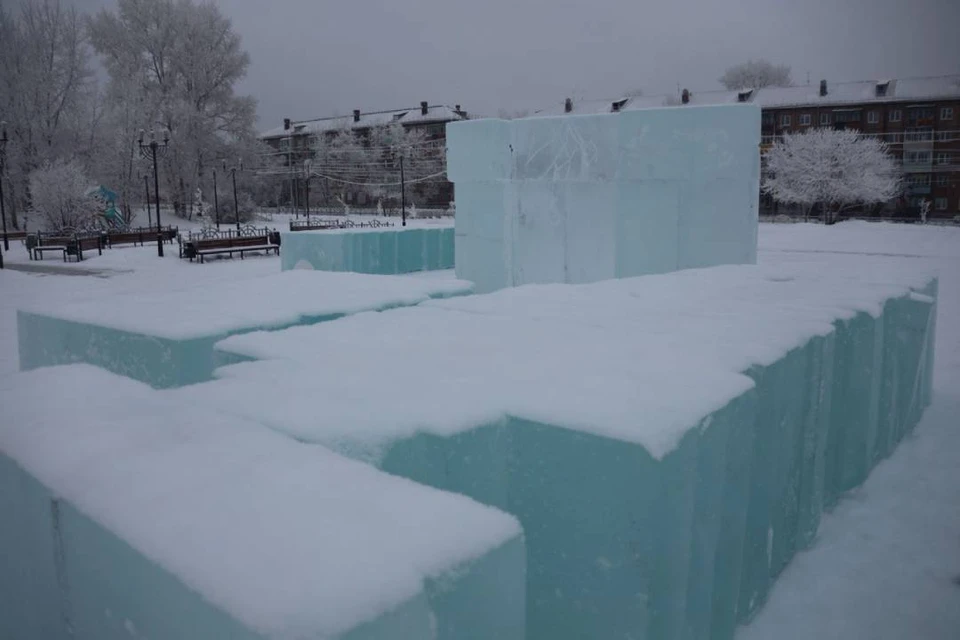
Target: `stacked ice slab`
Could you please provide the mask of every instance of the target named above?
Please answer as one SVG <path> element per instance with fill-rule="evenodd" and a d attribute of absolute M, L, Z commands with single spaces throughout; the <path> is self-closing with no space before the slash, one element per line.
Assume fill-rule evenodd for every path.
<path fill-rule="evenodd" d="M 527 638 L 726 639 L 763 604 L 771 584 L 796 552 L 812 542 L 823 509 L 852 487 L 915 426 L 930 397 L 936 292 L 936 278 L 907 261 L 815 257 L 815 261 L 787 257 L 772 265 L 720 267 L 584 285 L 528 286 L 271 333 L 253 333 L 229 338 L 217 347 L 236 356 L 261 359 L 223 367 L 214 382 L 166 392 L 178 404 L 209 403 L 278 429 L 302 441 L 322 443 L 390 473 L 468 496 L 519 517 L 527 545 Z M 283 393 L 283 404 L 258 402 L 258 396 Z M 370 389 L 376 389 L 377 412 L 369 411 Z"/>
<path fill-rule="evenodd" d="M 639 110 L 609 114 L 503 120 L 473 120 L 448 124 L 448 174 L 456 189 L 456 267 L 458 277 L 475 282 L 480 293 L 530 283 L 581 283 L 723 264 L 750 264 L 756 261 L 759 171 L 760 109 L 752 104 Z"/>
<path fill-rule="evenodd" d="M 145 291 L 141 294 L 88 299 L 52 308 L 48 306 L 18 313 L 20 370 L 78 362 L 90 363 L 159 388 L 180 386 L 208 380 L 219 363 L 212 345 L 230 335 L 257 330 L 274 330 L 297 325 L 323 322 L 361 311 L 373 311 L 420 303 L 431 298 L 469 294 L 472 284 L 451 279 L 432 279 L 298 271 L 160 294 Z"/>
<path fill-rule="evenodd" d="M 449 269 L 454 268 L 454 230 L 451 225 L 379 230 L 344 230 L 291 232 L 282 234 L 281 270 L 300 269 L 313 269 L 327 271 L 348 271 L 371 274 L 398 274 L 422 271 Z"/>
<path fill-rule="evenodd" d="M 319 447 L 301 444 L 258 425 L 199 408 L 172 406 L 149 387 L 84 364 L 11 375 L 0 380 L 5 419 L 0 424 L 0 593 L 0 638 L 98 640 L 152 638 L 211 640 L 342 638 L 351 640 L 524 638 L 524 549 L 520 527 L 512 517 L 464 498 L 395 478 Z"/>

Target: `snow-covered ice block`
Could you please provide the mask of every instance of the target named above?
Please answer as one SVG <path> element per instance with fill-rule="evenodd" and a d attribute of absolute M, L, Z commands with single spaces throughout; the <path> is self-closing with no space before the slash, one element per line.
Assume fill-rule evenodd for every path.
<path fill-rule="evenodd" d="M 524 544 L 517 520 L 488 506 L 388 475 L 317 446 L 304 445 L 258 425 L 203 408 L 175 406 L 149 387 L 84 364 L 16 374 L 0 381 L 5 418 L 0 427 L 0 501 L 6 515 L 0 531 L 0 593 L 5 598 L 0 633 L 3 638 L 75 638 L 95 640 L 118 638 L 349 638 L 353 640 L 407 638 L 524 638 Z"/>
<path fill-rule="evenodd" d="M 469 496 L 517 515 L 524 527 L 528 546 L 528 638 L 583 637 L 732 638 L 735 627 L 762 606 L 770 586 L 796 551 L 813 541 L 823 507 L 842 488 L 848 449 L 868 451 L 866 432 L 879 429 L 871 403 L 846 392 L 851 373 L 861 370 L 867 387 L 895 386 L 903 417 L 891 434 L 910 430 L 929 401 L 929 360 L 936 292 L 934 274 L 907 262 L 820 256 L 786 256 L 773 265 L 720 267 L 580 285 L 525 286 L 375 314 L 361 314 L 322 325 L 231 337 L 216 348 L 249 361 L 218 370 L 215 382 L 169 392 L 176 403 L 210 402 L 304 440 L 322 443 L 397 475 Z M 281 405 L 257 403 L 256 394 L 274 388 L 286 394 Z M 876 323 L 885 326 L 883 349 L 864 351 L 853 345 L 873 344 Z M 368 411 L 369 389 L 376 389 L 378 413 Z M 337 363 L 321 371 L 314 362 Z"/>
<path fill-rule="evenodd" d="M 210 379 L 214 368 L 231 360 L 217 360 L 213 345 L 227 336 L 255 330 L 274 330 L 296 325 L 323 322 L 354 313 L 417 304 L 429 299 L 468 294 L 473 284 L 453 279 L 418 279 L 410 277 L 303 271 L 298 271 L 161 294 L 152 293 L 94 298 L 53 308 L 41 306 L 18 312 L 19 353 L 21 370 L 78 362 L 93 364 L 160 388 L 191 384 Z M 438 250 L 430 249 L 430 255 L 439 257 Z"/>
<path fill-rule="evenodd" d="M 448 125 L 449 173 L 457 188 L 457 235 L 502 241 L 503 255 L 487 256 L 472 250 L 456 258 L 459 276 L 478 283 L 478 292 L 531 283 L 580 283 L 722 264 L 751 264 L 756 262 L 760 111 L 753 104 L 637 110 L 608 114 L 520 119 L 512 121 L 478 120 Z"/>
<path fill-rule="evenodd" d="M 281 270 L 312 269 L 324 271 L 343 271 L 387 275 L 453 268 L 454 229 L 451 225 L 394 229 L 363 229 L 287 232 L 282 234 Z"/>

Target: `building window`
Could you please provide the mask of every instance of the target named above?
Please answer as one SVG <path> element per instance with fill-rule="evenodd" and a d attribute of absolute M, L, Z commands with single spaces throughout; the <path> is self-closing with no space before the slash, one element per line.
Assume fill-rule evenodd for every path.
<path fill-rule="evenodd" d="M 879 112 L 873 110 L 869 111 L 867 115 L 869 124 L 875 124 L 879 123 Z"/>
<path fill-rule="evenodd" d="M 930 174 L 916 174 L 907 176 L 906 182 L 908 186 L 925 187 L 930 187 L 931 181 Z"/>
<path fill-rule="evenodd" d="M 930 163 L 931 159 L 931 152 L 927 151 L 912 151 L 904 153 L 904 160 L 905 164 L 919 164 Z"/>
<path fill-rule="evenodd" d="M 782 114 L 780 117 L 780 127 L 787 127 L 791 126 L 791 114 Z"/>
<path fill-rule="evenodd" d="M 828 126 L 831 122 L 830 113 L 821 113 L 819 121 L 821 126 Z"/>
<path fill-rule="evenodd" d="M 938 211 L 945 211 L 947 208 L 947 198 L 943 197 L 939 197 L 935 199 L 935 209 Z"/>
<path fill-rule="evenodd" d="M 942 107 L 940 111 L 940 120 L 953 120 L 953 107 Z"/>
<path fill-rule="evenodd" d="M 949 175 L 946 173 L 941 173 L 937 175 L 937 179 L 936 184 L 941 187 L 949 185 Z"/>
<path fill-rule="evenodd" d="M 953 140 L 954 132 L 946 131 L 940 131 L 942 132 L 937 132 L 936 137 L 937 141 L 942 142 L 948 142 Z"/>
<path fill-rule="evenodd" d="M 902 111 L 899 109 L 894 109 L 889 112 L 889 122 L 900 122 L 902 118 Z"/>
<path fill-rule="evenodd" d="M 907 114 L 908 120 L 912 121 L 921 120 L 931 120 L 934 116 L 934 109 L 931 107 L 916 107 L 908 109 Z"/>
<path fill-rule="evenodd" d="M 941 152 L 937 154 L 937 164 L 945 165 L 950 164 L 951 160 L 951 154 L 946 152 Z"/>
<path fill-rule="evenodd" d="M 811 123 L 811 116 L 809 113 L 799 114 L 799 124 L 802 126 L 809 126 Z"/>
<path fill-rule="evenodd" d="M 844 110 L 834 111 L 834 121 L 838 123 L 845 123 L 860 122 L 862 118 L 861 111 L 858 109 L 850 109 Z"/>
<path fill-rule="evenodd" d="M 774 113 L 762 113 L 762 126 L 772 126 L 775 124 Z"/>
<path fill-rule="evenodd" d="M 914 129 L 908 129 L 905 135 L 905 141 L 910 142 L 928 142 L 933 140 L 933 131 L 928 128 L 916 128 Z"/>

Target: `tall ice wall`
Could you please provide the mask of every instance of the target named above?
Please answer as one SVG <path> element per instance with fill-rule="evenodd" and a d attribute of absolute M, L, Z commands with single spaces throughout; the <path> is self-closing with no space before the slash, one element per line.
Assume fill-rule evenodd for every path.
<path fill-rule="evenodd" d="M 725 264 L 754 264 L 756 260 L 760 163 L 760 109 L 753 104 L 637 110 L 595 115 L 531 118 L 508 121 L 489 118 L 448 124 L 448 176 L 456 186 L 456 276 L 476 283 L 478 293 L 530 283 L 580 283 Z"/>

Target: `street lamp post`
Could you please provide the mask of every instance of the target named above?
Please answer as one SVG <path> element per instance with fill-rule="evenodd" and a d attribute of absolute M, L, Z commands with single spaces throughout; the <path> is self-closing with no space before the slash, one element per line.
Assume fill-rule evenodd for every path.
<path fill-rule="evenodd" d="M 152 220 L 150 208 L 149 193 L 148 181 L 148 177 L 145 173 L 143 176 L 145 189 L 145 206 L 148 217 L 148 229 L 152 227 Z"/>
<path fill-rule="evenodd" d="M 238 237 L 240 234 L 241 227 L 240 223 L 238 202 L 236 180 L 236 173 L 238 169 L 241 171 L 243 170 L 242 160 L 239 164 L 228 169 L 226 165 L 225 159 L 223 162 L 223 168 L 224 172 L 230 171 L 232 179 L 234 203 L 236 226 Z"/>
<path fill-rule="evenodd" d="M 5 122 L 0 122 L 0 218 L 2 218 L 3 242 L 4 247 L 0 254 L 0 269 L 4 268 L 4 262 L 3 251 L 8 251 L 9 251 L 9 246 L 6 222 L 4 196 L 2 187 L 5 164 L 6 145 L 8 141 L 7 131 Z"/>
<path fill-rule="evenodd" d="M 312 159 L 308 158 L 304 162 L 305 185 L 306 217 L 308 226 L 309 226 L 310 214 L 309 192 L 312 164 Z"/>
<path fill-rule="evenodd" d="M 158 257 L 164 257 L 159 200 L 159 193 L 158 170 L 157 160 L 158 156 L 162 157 L 167 152 L 169 141 L 169 131 L 164 131 L 164 139 L 162 143 L 157 142 L 155 134 L 151 129 L 149 143 L 144 143 L 144 132 L 141 128 L 138 142 L 141 155 L 144 158 L 152 158 L 153 166 L 155 189 Z"/>
<path fill-rule="evenodd" d="M 215 205 L 215 215 L 216 227 L 219 232 L 220 226 L 220 220 L 218 203 L 217 184 L 217 176 L 216 171 L 217 170 L 213 169 L 213 182 Z"/>

